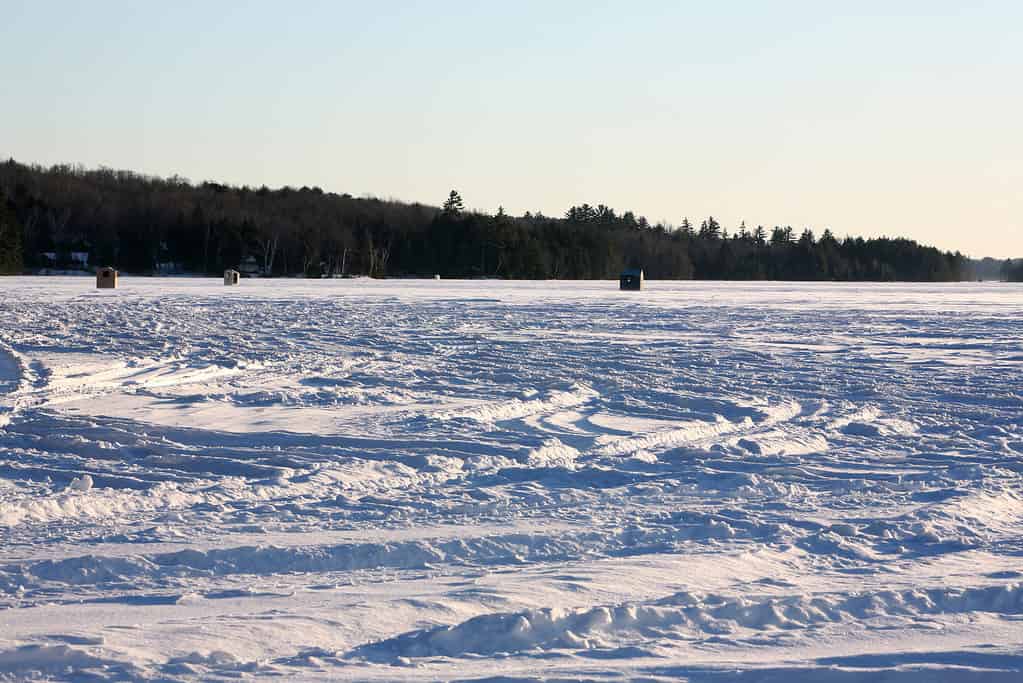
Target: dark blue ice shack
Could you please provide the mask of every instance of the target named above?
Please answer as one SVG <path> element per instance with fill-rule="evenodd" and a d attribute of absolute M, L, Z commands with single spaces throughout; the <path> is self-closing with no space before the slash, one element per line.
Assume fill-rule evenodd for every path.
<path fill-rule="evenodd" d="M 620 277 L 620 290 L 626 290 L 637 291 L 641 290 L 644 280 L 644 274 L 642 269 L 628 269 L 623 271 Z"/>

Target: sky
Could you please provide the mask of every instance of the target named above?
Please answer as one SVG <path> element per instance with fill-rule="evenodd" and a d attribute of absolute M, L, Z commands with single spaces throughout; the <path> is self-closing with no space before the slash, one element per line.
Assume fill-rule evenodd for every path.
<path fill-rule="evenodd" d="M 674 224 L 712 215 L 727 227 L 788 225 L 862 236 L 903 236 L 973 256 L 1023 257 L 1023 3 L 926 1 L 600 2 L 189 2 L 76 2 L 0 0 L 0 156 L 28 163 L 74 163 L 242 185 L 300 186 L 438 204 L 455 188 L 472 209 L 561 216 L 574 203 L 603 204 Z"/>

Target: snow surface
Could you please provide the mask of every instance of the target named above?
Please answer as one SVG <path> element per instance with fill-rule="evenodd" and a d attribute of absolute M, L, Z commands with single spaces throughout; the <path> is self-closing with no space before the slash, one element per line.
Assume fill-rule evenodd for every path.
<path fill-rule="evenodd" d="M 746 681 L 1023 681 L 1023 287 L 1000 284 L 915 285 L 650 283 L 644 292 L 619 292 L 612 282 L 246 280 L 230 289 L 218 280 L 125 278 L 117 290 L 94 290 L 88 278 L 4 278 L 0 287 L 0 679 L 197 681 L 273 677 L 302 680 L 599 679 Z"/>

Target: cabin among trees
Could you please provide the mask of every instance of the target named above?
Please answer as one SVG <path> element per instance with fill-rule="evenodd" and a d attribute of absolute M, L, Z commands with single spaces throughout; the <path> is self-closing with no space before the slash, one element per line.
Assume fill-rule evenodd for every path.
<path fill-rule="evenodd" d="M 573 205 L 559 219 L 531 211 L 515 218 L 500 208 L 493 214 L 467 210 L 461 196 L 453 190 L 441 207 L 326 192 L 316 187 L 235 187 L 212 182 L 193 183 L 177 176 L 162 178 L 109 169 L 88 170 L 77 166 L 32 167 L 12 160 L 0 164 L 0 273 L 47 267 L 45 254 L 88 254 L 88 262 L 110 264 L 131 273 L 188 272 L 216 275 L 235 268 L 246 275 L 328 277 L 342 275 L 476 277 L 543 279 L 615 279 L 630 263 L 643 263 L 647 276 L 654 279 L 902 280 L 929 281 L 960 280 L 965 274 L 965 258 L 904 239 L 836 237 L 827 229 L 818 236 L 808 228 L 797 233 L 789 226 L 726 229 L 710 216 L 696 226 L 684 217 L 676 227 L 601 205 Z"/>

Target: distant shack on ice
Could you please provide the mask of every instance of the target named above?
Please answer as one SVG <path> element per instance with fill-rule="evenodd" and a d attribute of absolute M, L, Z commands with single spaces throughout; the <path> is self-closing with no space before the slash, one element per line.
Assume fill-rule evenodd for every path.
<path fill-rule="evenodd" d="M 98 268 L 96 272 L 96 287 L 100 289 L 111 288 L 109 289 L 117 288 L 118 280 L 118 271 L 111 267 Z"/>
<path fill-rule="evenodd" d="M 644 280 L 644 274 L 642 269 L 628 269 L 623 271 L 620 277 L 620 290 L 635 291 L 641 291 Z"/>

